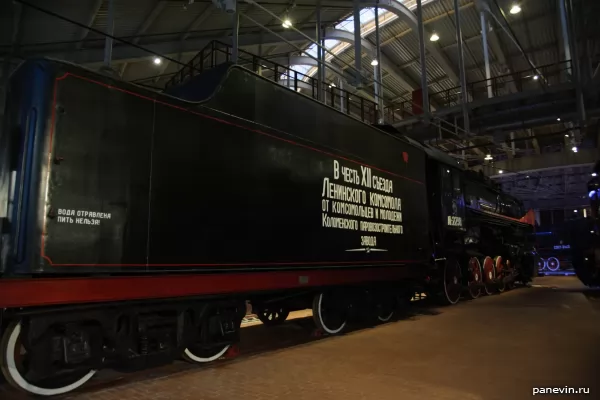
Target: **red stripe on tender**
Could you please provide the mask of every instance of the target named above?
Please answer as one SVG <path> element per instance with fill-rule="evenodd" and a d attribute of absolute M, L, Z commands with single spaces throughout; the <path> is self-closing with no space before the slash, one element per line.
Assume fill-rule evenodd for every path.
<path fill-rule="evenodd" d="M 410 271 L 406 266 L 349 269 L 243 273 L 149 276 L 135 277 L 82 278 L 6 279 L 0 281 L 0 308 L 8 308 L 91 303 L 164 298 L 241 293 L 270 290 L 274 290 L 380 281 L 392 281 L 409 277 Z"/>

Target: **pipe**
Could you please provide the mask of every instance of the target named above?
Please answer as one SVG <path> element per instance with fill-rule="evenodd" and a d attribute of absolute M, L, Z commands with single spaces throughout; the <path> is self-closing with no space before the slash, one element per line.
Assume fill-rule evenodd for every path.
<path fill-rule="evenodd" d="M 112 55 L 113 41 L 112 37 L 114 33 L 114 0 L 109 0 L 108 5 L 108 16 L 106 30 L 107 35 L 105 38 L 104 60 L 104 64 L 107 68 L 111 68 Z"/>
<path fill-rule="evenodd" d="M 355 68 L 357 72 L 356 83 L 356 88 L 361 90 L 362 84 L 360 74 L 362 70 L 362 44 L 360 16 L 360 4 L 359 0 L 354 0 L 353 5 L 354 5 L 354 9 L 353 13 L 354 17 L 354 44 Z"/>
<path fill-rule="evenodd" d="M 564 52 L 564 61 L 572 60 L 571 56 L 570 39 L 569 31 L 568 27 L 565 0 L 558 0 L 558 5 L 560 17 L 562 36 L 562 41 Z M 571 68 L 567 68 L 567 72 L 570 76 L 572 73 Z"/>
<path fill-rule="evenodd" d="M 425 53 L 424 30 L 424 26 L 422 10 L 422 0 L 417 0 L 417 14 L 418 26 L 419 48 L 420 55 L 421 73 L 422 106 L 425 120 L 430 120 L 430 115 L 429 98 L 427 80 L 427 73 Z"/>
<path fill-rule="evenodd" d="M 459 2 L 458 0 L 454 0 L 455 15 L 456 23 L 456 34 L 458 49 L 458 54 L 459 68 L 461 84 L 461 102 L 463 114 L 464 130 L 468 136 L 470 129 L 470 124 L 468 111 L 467 104 L 468 100 L 468 95 L 466 85 L 466 76 L 464 63 L 464 59 L 462 37 L 461 27 L 460 20 L 460 13 Z"/>
<path fill-rule="evenodd" d="M 377 64 L 374 69 L 375 77 L 375 88 L 377 88 L 375 93 L 378 106 L 378 112 L 377 119 L 379 124 L 384 124 L 384 113 L 383 90 L 382 84 L 381 61 L 380 34 L 379 23 L 379 18 L 378 13 L 379 9 L 377 5 L 375 8 L 375 26 L 376 56 Z"/>
<path fill-rule="evenodd" d="M 488 25 L 486 19 L 485 15 L 485 11 L 481 11 L 480 15 L 481 19 L 481 27 L 483 48 L 484 58 L 485 67 L 486 83 L 488 98 L 492 98 L 493 94 L 491 78 L 491 74 L 489 58 L 489 48 L 487 38 Z"/>
<path fill-rule="evenodd" d="M 324 55 L 322 49 L 319 47 L 317 47 L 318 70 L 317 73 L 317 100 L 322 101 L 326 100 L 323 91 L 324 83 L 322 79 L 322 74 L 324 59 Z M 317 5 L 316 14 L 316 23 L 315 27 L 316 31 L 315 36 L 316 37 L 315 41 L 320 44 L 322 40 L 321 19 L 321 11 L 320 0 Z"/>

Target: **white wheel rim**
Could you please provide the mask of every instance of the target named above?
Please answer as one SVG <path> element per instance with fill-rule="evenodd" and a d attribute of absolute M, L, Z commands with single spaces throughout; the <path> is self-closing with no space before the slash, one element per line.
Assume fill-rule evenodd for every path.
<path fill-rule="evenodd" d="M 340 332 L 345 327 L 346 323 L 346 321 L 345 321 L 336 329 L 331 329 L 327 327 L 323 320 L 321 311 L 322 309 L 322 305 L 323 293 L 320 293 L 319 296 L 318 304 L 317 317 L 323 330 L 327 333 L 330 334 L 336 334 Z"/>
<path fill-rule="evenodd" d="M 558 270 L 560 267 L 560 263 L 557 258 L 553 257 L 552 257 L 547 260 L 548 269 L 553 272 Z M 554 260 L 556 267 L 552 268 L 551 266 L 551 262 L 553 262 Z"/>
<path fill-rule="evenodd" d="M 230 345 L 226 345 L 220 352 L 213 356 L 207 358 L 199 357 L 195 355 L 188 349 L 184 350 L 185 355 L 191 360 L 198 363 L 204 363 L 213 361 L 219 358 L 224 355 L 227 350 L 229 349 Z"/>
<path fill-rule="evenodd" d="M 446 297 L 450 304 L 456 304 L 460 300 L 460 296 L 461 295 L 457 296 L 457 299 L 453 301 L 450 297 L 448 290 L 448 284 L 447 284 L 445 275 L 446 271 L 444 271 L 444 290 Z M 453 278 L 453 281 L 457 279 L 455 275 Z"/>
<path fill-rule="evenodd" d="M 394 313 L 394 311 L 391 311 L 389 315 L 386 317 L 378 316 L 378 320 L 382 322 L 386 322 L 390 320 L 392 317 Z"/>
<path fill-rule="evenodd" d="M 96 372 L 96 370 L 91 370 L 83 377 L 71 384 L 60 388 L 49 389 L 38 387 L 27 382 L 18 370 L 14 357 L 17 343 L 21 330 L 21 324 L 20 322 L 14 326 L 14 328 L 10 335 L 6 348 L 3 355 L 6 367 L 6 372 L 12 381 L 23 390 L 36 395 L 45 396 L 53 396 L 63 394 L 75 390 L 84 384 L 92 378 Z"/>

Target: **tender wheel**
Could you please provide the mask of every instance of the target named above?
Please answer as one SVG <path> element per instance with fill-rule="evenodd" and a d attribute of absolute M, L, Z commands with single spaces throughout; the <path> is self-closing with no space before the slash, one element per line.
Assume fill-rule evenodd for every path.
<path fill-rule="evenodd" d="M 452 259 L 447 259 L 443 268 L 442 287 L 441 300 L 443 304 L 450 305 L 456 304 L 460 299 L 462 288 L 462 272 L 460 266 L 456 260 Z"/>
<path fill-rule="evenodd" d="M 190 362 L 197 363 L 206 363 L 214 361 L 218 359 L 223 356 L 230 347 L 229 343 L 228 345 L 213 346 L 209 347 L 191 346 L 185 349 L 183 356 L 184 359 Z"/>
<path fill-rule="evenodd" d="M 492 295 L 495 290 L 495 285 L 496 273 L 495 269 L 494 260 L 488 256 L 484 258 L 483 264 L 484 286 L 484 290 L 487 295 Z"/>
<path fill-rule="evenodd" d="M 483 274 L 481 264 L 477 258 L 478 257 L 470 257 L 468 264 L 468 280 L 467 284 L 468 294 L 471 299 L 475 299 L 480 296 L 482 291 L 481 287 L 483 280 Z"/>
<path fill-rule="evenodd" d="M 547 269 L 553 272 L 557 271 L 560 267 L 560 261 L 555 257 L 549 257 L 547 261 Z"/>
<path fill-rule="evenodd" d="M 286 321 L 289 315 L 289 311 L 285 307 L 281 306 L 274 306 L 270 307 L 267 306 L 260 308 L 257 314 L 258 317 L 263 324 L 267 326 L 274 326 L 279 325 Z"/>
<path fill-rule="evenodd" d="M 3 335 L 0 347 L 2 352 L 0 360 L 0 366 L 4 376 L 10 385 L 18 389 L 35 395 L 44 396 L 53 396 L 63 394 L 74 390 L 80 387 L 90 380 L 96 372 L 95 370 L 67 370 L 59 372 L 50 377 L 40 378 L 35 376 L 35 371 L 29 371 L 28 365 L 29 359 L 27 352 L 21 341 L 22 324 L 19 320 L 9 325 Z"/>
<path fill-rule="evenodd" d="M 378 321 L 383 322 L 388 322 L 392 318 L 395 313 L 396 309 L 396 301 L 394 296 L 383 295 L 376 305 L 376 313 Z"/>
<path fill-rule="evenodd" d="M 546 260 L 540 257 L 540 258 L 537 259 L 536 265 L 538 269 L 538 271 L 543 271 L 546 267 Z"/>
<path fill-rule="evenodd" d="M 347 304 L 343 301 L 338 300 L 337 298 L 330 293 L 318 293 L 313 300 L 313 318 L 318 328 L 322 329 L 325 333 L 332 335 L 342 332 L 346 325 L 347 319 Z"/>
<path fill-rule="evenodd" d="M 497 289 L 500 294 L 506 290 L 506 285 L 504 282 L 505 273 L 506 273 L 504 262 L 502 256 L 498 256 L 495 260 L 496 275 L 497 283 Z"/>

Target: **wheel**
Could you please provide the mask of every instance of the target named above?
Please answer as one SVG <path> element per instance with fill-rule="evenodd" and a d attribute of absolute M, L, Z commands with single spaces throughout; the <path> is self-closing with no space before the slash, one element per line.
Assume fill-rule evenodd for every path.
<path fill-rule="evenodd" d="M 40 378 L 35 376 L 35 371 L 29 371 L 28 366 L 29 360 L 27 352 L 21 341 L 22 324 L 19 320 L 10 324 L 4 332 L 0 346 L 2 352 L 0 360 L 0 367 L 4 376 L 9 384 L 17 389 L 24 391 L 31 394 L 42 396 L 53 396 L 67 393 L 80 387 L 90 380 L 96 372 L 96 370 L 74 370 L 62 371 L 49 377 Z"/>
<path fill-rule="evenodd" d="M 492 295 L 494 292 L 494 282 L 496 277 L 496 273 L 495 269 L 494 262 L 491 257 L 488 256 L 484 258 L 483 265 L 484 289 L 484 290 L 487 295 Z"/>
<path fill-rule="evenodd" d="M 185 349 L 183 356 L 184 359 L 190 362 L 195 363 L 206 363 L 214 361 L 218 359 L 223 356 L 230 347 L 229 343 L 228 345 L 212 346 L 207 347 L 195 346 L 191 346 Z"/>
<path fill-rule="evenodd" d="M 543 271 L 546 267 L 546 263 L 545 259 L 539 257 L 536 263 L 538 270 L 539 271 Z"/>
<path fill-rule="evenodd" d="M 261 307 L 257 313 L 257 315 L 261 322 L 266 326 L 274 326 L 279 325 L 286 321 L 289 315 L 289 311 L 283 306 L 277 306 L 275 305 L 271 307 L 265 306 Z"/>
<path fill-rule="evenodd" d="M 511 280 L 510 281 L 506 283 L 506 290 L 510 290 L 514 289 L 514 268 L 513 264 L 511 260 L 506 260 L 505 267 L 506 272 L 505 275 L 511 276 Z"/>
<path fill-rule="evenodd" d="M 325 333 L 332 335 L 342 332 L 346 325 L 347 315 L 347 306 L 344 302 L 337 299 L 330 293 L 319 293 L 314 297 L 313 304 L 313 318 L 318 328 L 322 329 Z"/>
<path fill-rule="evenodd" d="M 468 294 L 471 299 L 477 299 L 481 294 L 481 285 L 483 277 L 482 269 L 481 264 L 477 258 L 478 257 L 470 257 L 468 264 L 468 275 L 467 290 Z"/>
<path fill-rule="evenodd" d="M 460 266 L 456 260 L 452 259 L 447 259 L 443 269 L 442 286 L 443 286 L 440 299 L 443 304 L 450 305 L 456 304 L 460 299 L 462 288 L 462 272 Z"/>
<path fill-rule="evenodd" d="M 557 271 L 560 267 L 560 261 L 555 257 L 549 257 L 547 261 L 547 269 L 553 272 Z"/>
<path fill-rule="evenodd" d="M 497 282 L 497 289 L 499 293 L 500 293 L 504 292 L 506 288 L 506 284 L 504 283 L 505 269 L 504 261 L 502 257 L 503 256 L 497 256 L 495 259 L 496 278 Z"/>
<path fill-rule="evenodd" d="M 394 296 L 390 296 L 383 294 L 377 303 L 376 308 L 376 312 L 377 320 L 381 322 L 388 322 L 392 318 L 395 313 L 396 309 L 396 302 Z"/>

